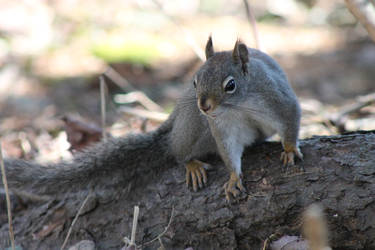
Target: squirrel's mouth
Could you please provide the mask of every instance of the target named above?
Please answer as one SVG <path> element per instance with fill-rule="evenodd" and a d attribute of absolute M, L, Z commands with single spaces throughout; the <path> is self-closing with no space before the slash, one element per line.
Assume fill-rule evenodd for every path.
<path fill-rule="evenodd" d="M 217 112 L 216 114 L 215 110 L 211 110 L 205 111 L 200 108 L 199 107 L 200 112 L 204 115 L 213 119 L 215 119 L 217 116 Z"/>

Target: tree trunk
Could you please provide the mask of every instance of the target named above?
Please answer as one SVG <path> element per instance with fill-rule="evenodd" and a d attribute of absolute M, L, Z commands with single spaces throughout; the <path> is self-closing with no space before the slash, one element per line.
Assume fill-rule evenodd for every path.
<path fill-rule="evenodd" d="M 191 247 L 195 249 L 261 249 L 265 240 L 272 234 L 301 235 L 301 214 L 308 205 L 318 202 L 324 207 L 330 233 L 330 245 L 335 249 L 375 249 L 375 132 L 357 132 L 352 134 L 324 137 L 316 137 L 301 141 L 301 150 L 304 155 L 304 162 L 300 161 L 286 173 L 282 170 L 279 158 L 282 150 L 280 143 L 269 142 L 249 148 L 245 152 L 243 159 L 243 183 L 249 193 L 233 204 L 228 204 L 225 200 L 222 187 L 227 180 L 228 174 L 220 161 L 213 156 L 213 169 L 208 172 L 208 183 L 204 189 L 194 193 L 185 186 L 185 169 L 174 162 L 159 169 L 149 169 L 149 176 L 136 181 L 134 190 L 128 194 L 110 195 L 107 200 L 102 198 L 106 195 L 106 190 L 97 190 L 91 193 L 81 215 L 74 226 L 67 245 L 70 246 L 81 240 L 91 240 L 95 242 L 97 249 L 122 249 L 124 236 L 130 238 L 134 206 L 139 205 L 140 211 L 136 240 L 138 246 L 153 239 L 163 232 L 169 221 L 173 209 L 173 217 L 169 228 L 160 238 L 166 249 L 185 249 Z M 19 200 L 14 209 L 14 223 L 16 243 L 26 249 L 60 249 L 74 217 L 85 198 L 78 191 L 76 196 L 70 194 L 69 198 L 42 202 L 27 203 L 26 209 Z M 9 247 L 7 222 L 3 217 L 6 213 L 1 206 L 0 248 Z M 152 243 L 144 245 L 143 249 L 157 249 L 161 242 L 157 240 Z M 296 171 L 303 166 L 306 172 Z"/>

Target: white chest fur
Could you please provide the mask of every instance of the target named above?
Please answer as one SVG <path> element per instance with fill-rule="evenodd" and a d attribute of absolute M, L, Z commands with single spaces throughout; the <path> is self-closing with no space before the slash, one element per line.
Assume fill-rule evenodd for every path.
<path fill-rule="evenodd" d="M 229 167 L 235 170 L 238 176 L 241 174 L 241 159 L 243 151 L 245 146 L 250 145 L 257 139 L 257 131 L 256 127 L 252 125 L 248 118 L 239 112 L 234 111 L 230 111 L 223 114 L 216 118 L 213 122 L 216 130 L 220 136 L 220 140 L 222 144 L 222 150 L 221 155 L 226 165 L 230 165 Z"/>
<path fill-rule="evenodd" d="M 229 111 L 219 117 L 214 122 L 217 128 L 222 136 L 222 140 L 229 142 L 232 144 L 237 144 L 243 146 L 251 145 L 255 141 L 257 137 L 257 130 L 246 117 L 242 114 L 238 112 L 234 111 Z"/>

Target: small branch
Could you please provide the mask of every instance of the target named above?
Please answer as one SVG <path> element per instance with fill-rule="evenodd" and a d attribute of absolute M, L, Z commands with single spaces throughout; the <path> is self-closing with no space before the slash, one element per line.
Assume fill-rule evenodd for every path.
<path fill-rule="evenodd" d="M 262 250 L 266 250 L 269 246 L 269 242 L 272 241 L 275 236 L 275 234 L 271 234 L 271 235 L 267 237 L 263 244 Z"/>
<path fill-rule="evenodd" d="M 89 192 L 89 193 L 83 202 L 76 215 L 69 229 L 66 237 L 61 248 L 59 249 L 62 250 L 65 248 L 65 247 L 67 243 L 69 238 L 72 231 L 72 229 L 76 222 L 78 218 L 86 204 L 88 200 L 91 195 L 91 192 Z"/>
<path fill-rule="evenodd" d="M 160 245 L 161 246 L 157 249 L 160 250 L 165 250 L 165 247 L 163 243 L 161 238 L 160 237 L 158 238 Z"/>
<path fill-rule="evenodd" d="M 126 107 L 120 107 L 119 110 L 121 112 L 140 117 L 145 118 L 156 121 L 161 122 L 163 122 L 168 119 L 169 114 L 158 112 L 153 112 L 141 109 Z"/>
<path fill-rule="evenodd" d="M 332 117 L 328 119 L 334 126 L 338 128 L 339 132 L 341 133 L 345 132 L 345 126 L 344 122 L 345 122 L 347 116 L 360 110 L 365 107 L 375 104 L 375 93 L 372 93 L 367 95 L 356 98 L 356 103 L 349 105 L 345 106 L 338 112 L 330 116 Z"/>
<path fill-rule="evenodd" d="M 161 241 L 161 237 L 164 236 L 164 235 L 168 230 L 173 220 L 174 214 L 174 207 L 172 207 L 171 215 L 167 226 L 165 228 L 163 232 L 158 235 L 158 236 L 151 240 L 143 244 L 143 246 L 149 245 L 150 244 L 157 240 Z"/>
<path fill-rule="evenodd" d="M 107 69 L 103 74 L 106 76 L 110 79 L 117 85 L 121 88 L 126 92 L 136 91 L 136 88 L 128 81 L 116 71 L 111 67 L 109 65 Z"/>
<path fill-rule="evenodd" d="M 345 0 L 346 5 L 347 7 L 350 11 L 363 26 L 364 26 L 372 40 L 375 42 L 375 3 L 374 1 L 364 0 Z"/>
<path fill-rule="evenodd" d="M 252 28 L 252 30 L 255 42 L 256 47 L 258 50 L 262 50 L 259 38 L 256 22 L 255 18 L 252 12 L 251 13 L 250 4 L 249 6 L 248 0 L 243 0 L 243 2 L 245 6 L 246 11 L 246 15 L 250 25 Z"/>
<path fill-rule="evenodd" d="M 101 119 L 102 125 L 102 134 L 103 140 L 105 140 L 107 139 L 106 128 L 106 103 L 105 92 L 106 87 L 104 77 L 102 76 L 100 76 L 100 87 L 101 105 L 101 115 L 102 121 Z"/>
<path fill-rule="evenodd" d="M 142 105 L 147 109 L 151 111 L 153 111 L 162 112 L 163 110 L 160 106 L 147 97 L 143 92 L 139 91 L 135 91 L 127 94 L 117 94 L 114 98 L 115 102 L 118 103 L 124 104 L 125 103 L 131 103 L 138 102 Z"/>
<path fill-rule="evenodd" d="M 125 243 L 126 244 L 126 248 L 124 249 L 135 249 L 137 248 L 135 242 L 135 238 L 138 221 L 139 213 L 139 206 L 135 206 L 134 209 L 133 222 L 131 236 L 131 237 L 130 241 L 128 237 L 124 237 L 123 240 Z"/>
<path fill-rule="evenodd" d="M 108 67 L 108 68 L 104 74 L 106 76 L 122 89 L 126 92 L 133 92 L 137 94 L 135 94 L 130 95 L 133 97 L 127 97 L 129 98 L 133 98 L 133 100 L 135 95 L 138 99 L 136 100 L 138 101 L 144 106 L 148 109 L 156 111 L 161 111 L 163 110 L 159 105 L 154 102 L 147 96 L 142 92 L 139 91 L 128 82 L 130 81 L 127 80 L 117 72 L 111 67 Z M 132 93 L 127 93 L 130 94 Z"/>
<path fill-rule="evenodd" d="M 352 104 L 344 107 L 337 115 L 338 119 L 342 117 L 350 114 L 356 112 L 365 107 L 371 105 L 375 103 L 375 93 L 373 93 L 363 96 L 359 96 L 357 99 L 356 97 L 357 103 Z"/>
<path fill-rule="evenodd" d="M 7 210 L 8 215 L 9 231 L 9 235 L 11 243 L 12 250 L 15 250 L 15 243 L 13 227 L 12 221 L 11 206 L 10 200 L 9 193 L 8 185 L 6 175 L 3 158 L 2 152 L 1 141 L 0 142 L 0 162 L 2 177 L 2 179 L 5 191 L 6 196 Z"/>
<path fill-rule="evenodd" d="M 140 207 L 136 206 L 134 208 L 134 213 L 132 229 L 130 244 L 131 246 L 134 245 L 135 245 L 135 238 L 137 226 L 139 213 L 139 208 Z"/>

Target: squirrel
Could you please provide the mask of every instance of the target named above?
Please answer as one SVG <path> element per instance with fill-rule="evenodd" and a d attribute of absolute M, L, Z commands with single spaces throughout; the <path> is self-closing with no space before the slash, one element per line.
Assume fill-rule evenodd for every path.
<path fill-rule="evenodd" d="M 5 164 L 10 186 L 16 188 L 24 188 L 28 186 L 42 193 L 60 192 L 66 186 L 84 187 L 91 185 L 114 185 L 118 182 L 123 182 L 142 174 L 147 168 L 162 167 L 163 163 L 173 161 L 186 166 L 186 184 L 196 191 L 207 183 L 205 163 L 199 160 L 208 154 L 215 153 L 219 154 L 230 173 L 229 180 L 224 184 L 225 196 L 228 201 L 236 197 L 246 189 L 242 186 L 241 158 L 245 147 L 264 140 L 276 133 L 280 135 L 283 148 L 281 159 L 283 166 L 294 165 L 294 157 L 303 158 L 298 145 L 298 137 L 301 112 L 297 98 L 288 82 L 286 75 L 278 64 L 268 55 L 255 49 L 249 48 L 238 39 L 232 51 L 215 52 L 210 35 L 205 47 L 206 62 L 202 65 L 195 75 L 191 85 L 177 102 L 176 107 L 165 122 L 157 130 L 145 134 L 133 135 L 122 138 L 113 138 L 99 143 L 80 153 L 71 162 L 62 162 L 46 167 L 33 163 L 15 159 L 6 159 Z M 115 171 L 119 173 L 110 179 L 105 175 Z"/>

